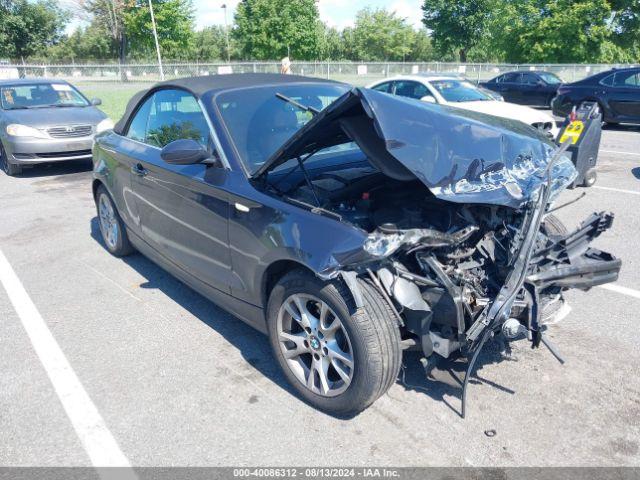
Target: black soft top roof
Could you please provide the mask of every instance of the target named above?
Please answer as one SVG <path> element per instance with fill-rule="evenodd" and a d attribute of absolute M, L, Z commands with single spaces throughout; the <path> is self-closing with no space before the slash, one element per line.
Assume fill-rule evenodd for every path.
<path fill-rule="evenodd" d="M 265 73 L 245 73 L 241 74 L 231 74 L 189 77 L 169 80 L 155 84 L 150 88 L 137 93 L 128 102 L 124 116 L 115 124 L 114 133 L 122 134 L 129 118 L 142 98 L 151 90 L 155 90 L 163 88 L 177 88 L 186 90 L 193 94 L 197 99 L 209 92 L 217 92 L 241 88 L 249 88 L 264 85 L 272 85 L 296 83 L 339 83 L 331 80 L 310 77 Z"/>
<path fill-rule="evenodd" d="M 219 91 L 240 88 L 246 88 L 263 85 L 272 85 L 294 83 L 316 83 L 320 82 L 333 83 L 337 82 L 324 79 L 294 75 L 288 75 L 265 73 L 244 73 L 242 74 L 233 74 L 206 76 L 190 77 L 166 81 L 156 84 L 156 87 L 175 87 L 185 89 L 199 97 L 210 91 Z"/>

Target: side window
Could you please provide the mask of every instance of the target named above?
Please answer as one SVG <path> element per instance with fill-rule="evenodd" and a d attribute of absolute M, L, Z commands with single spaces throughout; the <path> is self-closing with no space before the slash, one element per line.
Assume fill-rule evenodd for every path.
<path fill-rule="evenodd" d="M 611 74 L 613 75 L 609 75 L 600 81 L 601 84 L 608 86 L 613 86 L 614 77 L 615 75 Z"/>
<path fill-rule="evenodd" d="M 516 72 L 510 72 L 512 73 L 508 73 L 503 76 L 502 82 L 507 83 L 519 83 L 520 73 Z"/>
<path fill-rule="evenodd" d="M 617 72 L 614 76 L 613 86 L 619 87 L 634 88 L 640 88 L 640 72 Z"/>
<path fill-rule="evenodd" d="M 497 77 L 491 82 L 496 83 L 500 83 L 504 81 L 505 75 L 502 75 Z"/>
<path fill-rule="evenodd" d="M 534 85 L 538 82 L 538 78 L 536 75 L 528 73 L 523 73 L 521 83 L 530 85 Z"/>
<path fill-rule="evenodd" d="M 137 111 L 129 125 L 128 130 L 125 136 L 131 139 L 144 143 L 146 140 L 147 127 L 149 119 L 149 115 L 153 102 L 153 97 L 151 95 Z"/>
<path fill-rule="evenodd" d="M 145 143 L 162 148 L 173 141 L 181 139 L 193 139 L 205 147 L 209 147 L 210 137 L 210 130 L 205 117 L 196 99 L 189 93 L 181 90 L 168 89 L 157 91 L 154 95 L 150 111 Z"/>
<path fill-rule="evenodd" d="M 416 99 L 420 99 L 425 96 L 431 96 L 430 92 L 426 86 L 420 83 L 413 81 L 397 81 L 396 83 L 395 94 L 401 96 Z"/>
<path fill-rule="evenodd" d="M 626 82 L 624 83 L 628 86 L 634 87 L 636 88 L 640 88 L 640 72 L 636 72 L 635 74 L 628 78 Z"/>
<path fill-rule="evenodd" d="M 392 82 L 385 82 L 383 83 L 373 87 L 372 89 L 378 91 L 386 93 L 391 93 L 391 88 Z"/>

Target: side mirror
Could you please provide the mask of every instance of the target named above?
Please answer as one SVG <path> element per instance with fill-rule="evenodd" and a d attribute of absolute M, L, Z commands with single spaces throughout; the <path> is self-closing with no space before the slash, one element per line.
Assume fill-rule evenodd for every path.
<path fill-rule="evenodd" d="M 428 103 L 436 103 L 436 99 L 432 96 L 431 95 L 422 96 L 420 100 Z"/>
<path fill-rule="evenodd" d="M 542 80 L 538 80 L 536 83 L 536 85 L 542 87 L 546 86 L 546 83 Z"/>
<path fill-rule="evenodd" d="M 209 158 L 210 155 L 204 147 L 194 140 L 190 139 L 179 139 L 168 144 L 162 149 L 160 155 L 163 160 L 169 164 L 182 165 L 187 165 L 200 163 Z"/>
<path fill-rule="evenodd" d="M 102 100 L 99 98 L 93 98 L 92 100 L 91 98 L 90 104 L 93 106 L 98 106 L 102 105 Z"/>

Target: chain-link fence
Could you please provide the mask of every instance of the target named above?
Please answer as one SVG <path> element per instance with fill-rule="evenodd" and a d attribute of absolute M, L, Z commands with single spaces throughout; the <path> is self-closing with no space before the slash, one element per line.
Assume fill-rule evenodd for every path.
<path fill-rule="evenodd" d="M 333 79 L 361 86 L 385 77 L 403 74 L 432 73 L 453 73 L 464 76 L 472 81 L 484 81 L 492 78 L 503 72 L 515 70 L 544 70 L 554 73 L 567 82 L 575 81 L 593 74 L 616 67 L 625 67 L 630 65 L 594 64 L 519 64 L 457 63 L 435 62 L 422 63 L 380 62 L 359 63 L 355 62 L 295 62 L 292 66 L 293 73 L 302 75 Z M 139 83 L 156 82 L 161 79 L 160 70 L 157 64 L 88 64 L 44 65 L 25 64 L 21 65 L 0 65 L 0 78 L 42 77 L 63 79 L 68 81 L 85 82 Z M 164 77 L 168 79 L 178 77 L 235 73 L 262 72 L 276 73 L 280 71 L 280 62 L 275 62 L 189 63 L 173 63 L 163 65 Z"/>

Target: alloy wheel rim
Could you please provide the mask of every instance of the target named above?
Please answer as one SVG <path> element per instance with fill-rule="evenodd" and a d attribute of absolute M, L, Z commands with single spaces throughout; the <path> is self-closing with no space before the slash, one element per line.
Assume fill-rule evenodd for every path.
<path fill-rule="evenodd" d="M 99 200 L 99 218 L 104 240 L 111 249 L 116 248 L 118 239 L 118 224 L 116 220 L 114 209 L 110 201 L 105 194 L 101 194 Z"/>
<path fill-rule="evenodd" d="M 287 365 L 298 381 L 315 394 L 326 397 L 334 397 L 344 392 L 352 382 L 354 369 L 354 357 L 350 339 L 348 333 L 339 317 L 326 303 L 314 296 L 305 294 L 293 294 L 284 301 L 278 312 L 277 323 L 278 344 Z"/>

